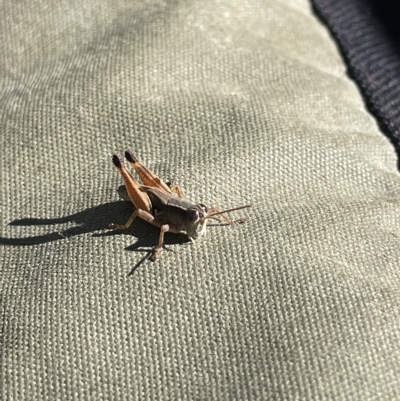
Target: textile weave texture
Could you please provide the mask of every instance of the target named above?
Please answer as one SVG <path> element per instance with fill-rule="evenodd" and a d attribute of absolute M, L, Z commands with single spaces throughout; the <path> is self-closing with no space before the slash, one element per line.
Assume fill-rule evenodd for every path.
<path fill-rule="evenodd" d="M 334 399 L 399 400 L 400 322 L 400 183 L 395 152 L 364 105 L 356 85 L 346 76 L 346 67 L 330 35 L 305 0 L 257 0 L 250 2 L 232 0 L 150 1 L 115 0 L 101 1 L 5 0 L 0 18 L 1 58 L 0 261 L 1 330 L 0 345 L 0 399 L 5 400 L 263 400 Z M 230 227 L 211 224 L 205 237 L 192 244 L 182 235 L 167 235 L 166 242 L 172 252 L 164 251 L 157 263 L 145 259 L 158 238 L 158 228 L 137 220 L 126 233 L 107 230 L 109 223 L 125 223 L 132 212 L 132 205 L 119 199 L 116 190 L 122 181 L 111 162 L 111 154 L 129 147 L 160 177 L 180 183 L 188 200 L 226 208 L 251 203 L 253 207 L 231 215 L 246 218 L 245 224 Z"/>

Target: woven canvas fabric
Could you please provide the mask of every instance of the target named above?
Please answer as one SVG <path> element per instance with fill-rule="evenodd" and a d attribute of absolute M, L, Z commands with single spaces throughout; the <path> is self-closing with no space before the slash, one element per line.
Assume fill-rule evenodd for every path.
<path fill-rule="evenodd" d="M 0 196 L 1 398 L 5 400 L 122 400 L 341 399 L 392 400 L 399 397 L 399 333 L 400 183 L 394 151 L 365 107 L 356 86 L 347 77 L 342 59 L 324 27 L 314 16 L 308 1 L 150 1 L 66 2 L 61 1 L 3 2 L 1 29 L 1 192 Z M 125 223 L 133 208 L 119 199 L 115 189 L 122 183 L 111 162 L 111 153 L 131 147 L 145 164 L 163 178 L 180 183 L 188 199 L 225 208 L 251 203 L 254 207 L 233 214 L 247 218 L 245 224 L 233 227 L 209 226 L 207 236 L 190 245 L 183 236 L 169 235 L 166 242 L 174 252 L 164 251 L 156 264 L 144 259 L 158 237 L 158 229 L 138 220 L 126 234 L 107 231 L 109 222 Z"/>
<path fill-rule="evenodd" d="M 337 41 L 348 65 L 349 73 L 359 85 L 369 109 L 376 117 L 383 131 L 391 140 L 399 155 L 400 147 L 400 114 L 399 110 L 400 88 L 400 67 L 399 34 L 397 20 L 393 18 L 398 12 L 397 3 L 366 0 L 313 0 L 313 4 L 317 13 L 326 24 Z"/>

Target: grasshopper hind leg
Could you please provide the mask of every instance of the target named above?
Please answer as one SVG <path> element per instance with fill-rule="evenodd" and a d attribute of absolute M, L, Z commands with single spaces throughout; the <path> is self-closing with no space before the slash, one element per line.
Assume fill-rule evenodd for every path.
<path fill-rule="evenodd" d="M 184 195 L 183 191 L 179 185 L 172 181 L 169 181 L 165 183 L 168 187 L 170 192 L 182 199 L 184 199 Z"/>

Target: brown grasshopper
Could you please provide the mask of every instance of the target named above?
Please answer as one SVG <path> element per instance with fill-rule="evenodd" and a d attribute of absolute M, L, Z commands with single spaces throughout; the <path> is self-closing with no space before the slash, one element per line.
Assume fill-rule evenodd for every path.
<path fill-rule="evenodd" d="M 245 208 L 251 207 L 251 205 L 246 205 L 222 211 L 214 207 L 208 207 L 201 203 L 194 204 L 186 200 L 180 187 L 175 184 L 167 184 L 159 178 L 139 161 L 129 148 L 125 153 L 125 157 L 135 170 L 141 179 L 144 185 L 140 185 L 125 166 L 122 157 L 118 154 L 114 154 L 112 159 L 113 163 L 124 180 L 125 185 L 120 186 L 118 190 L 120 197 L 133 203 L 136 209 L 124 225 L 110 223 L 109 228 L 122 230 L 128 228 L 137 216 L 160 228 L 160 233 L 158 243 L 151 257 L 152 261 L 156 260 L 163 246 L 165 232 L 171 232 L 175 233 L 186 232 L 191 241 L 205 234 L 207 219 L 222 220 L 215 216 L 220 215 L 228 224 L 243 223 L 244 219 L 231 220 L 225 213 Z"/>

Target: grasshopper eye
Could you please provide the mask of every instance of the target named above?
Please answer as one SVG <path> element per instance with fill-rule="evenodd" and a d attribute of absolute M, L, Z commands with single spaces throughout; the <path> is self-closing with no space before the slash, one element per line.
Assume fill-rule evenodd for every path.
<path fill-rule="evenodd" d="M 195 209 L 188 209 L 187 213 L 188 217 L 188 218 L 191 222 L 195 223 L 199 220 L 200 216 L 198 211 Z"/>

